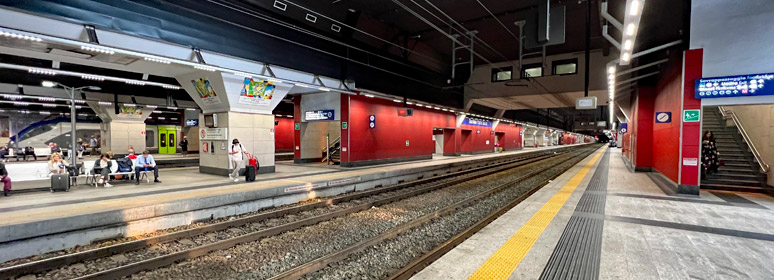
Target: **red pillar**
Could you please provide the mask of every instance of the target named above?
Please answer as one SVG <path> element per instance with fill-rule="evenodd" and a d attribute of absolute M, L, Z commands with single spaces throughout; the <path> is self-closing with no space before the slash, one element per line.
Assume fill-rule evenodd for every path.
<path fill-rule="evenodd" d="M 702 77 L 703 49 L 687 50 L 683 57 L 683 101 L 680 119 L 681 125 L 680 166 L 678 189 L 678 193 L 699 195 L 700 158 L 701 128 L 701 122 L 684 122 L 683 118 L 686 110 L 690 110 L 701 109 L 701 100 L 694 98 L 695 80 Z"/>
<path fill-rule="evenodd" d="M 349 148 L 349 137 L 350 139 L 349 129 L 350 121 L 349 123 L 350 94 L 340 94 L 341 105 L 341 112 L 340 116 L 341 120 L 341 163 L 349 162 L 349 157 L 350 153 Z"/>
<path fill-rule="evenodd" d="M 294 129 L 293 133 L 294 137 L 294 159 L 299 161 L 300 157 L 300 147 L 301 145 L 300 129 L 302 113 L 300 108 L 302 95 L 295 95 L 294 98 Z"/>
<path fill-rule="evenodd" d="M 445 128 L 443 131 L 444 138 L 443 149 L 443 156 L 460 156 L 460 133 L 457 129 Z"/>

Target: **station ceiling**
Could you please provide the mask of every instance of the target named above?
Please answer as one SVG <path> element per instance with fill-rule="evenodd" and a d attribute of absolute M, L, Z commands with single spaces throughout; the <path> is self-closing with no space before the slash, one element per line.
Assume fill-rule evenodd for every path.
<path fill-rule="evenodd" d="M 462 91 L 455 80 L 450 82 L 452 41 L 447 36 L 470 30 L 477 30 L 475 65 L 481 65 L 518 59 L 517 27 L 514 22 L 525 19 L 527 14 L 536 12 L 539 0 L 502 1 L 498 0 L 386 0 L 372 1 L 350 0 L 136 0 L 100 0 L 96 1 L 62 0 L 21 1 L 0 0 L 0 5 L 42 15 L 198 48 L 337 78 L 355 80 L 358 87 L 459 108 L 464 107 Z M 689 0 L 666 1 L 651 0 L 646 2 L 635 52 L 687 37 Z M 617 59 L 618 53 L 601 35 L 600 0 L 550 0 L 551 5 L 564 5 L 566 9 L 566 43 L 545 48 L 547 55 L 584 51 L 585 22 L 587 1 L 591 1 L 591 50 L 602 50 L 608 60 Z M 182 99 L 190 98 L 183 91 L 176 92 L 158 88 L 139 91 L 122 85 L 106 86 L 121 94 L 173 95 Z M 96 55 L 88 59 L 113 64 L 131 64 L 134 58 Z M 114 71 L 116 76 L 137 76 L 133 71 L 121 74 L 119 70 L 63 63 L 62 67 L 98 71 Z M 608 0 L 608 10 L 616 18 L 623 19 L 625 0 Z M 669 57 L 665 52 L 658 52 L 633 60 L 632 67 Z M 0 70 L 0 83 L 15 80 L 32 83 L 21 74 Z M 637 82 L 655 84 L 660 76 L 654 76 Z M 166 77 L 151 75 L 149 79 L 172 82 Z M 40 45 L 27 47 L 51 50 L 60 48 Z M 0 61 L 16 61 L 14 57 L 0 56 Z M 611 37 L 620 38 L 618 31 L 611 27 Z M 12 42 L 0 42 L 0 47 L 14 47 Z M 653 71 L 645 69 L 633 72 L 630 76 Z M 65 50 L 65 54 L 82 55 L 76 50 Z M 458 56 L 468 56 L 463 49 Z M 620 99 L 629 98 L 624 91 Z M 462 77 L 471 74 L 461 70 Z M 557 110 L 573 114 L 572 110 Z M 47 63 L 31 61 L 27 63 Z M 537 109 L 513 108 L 523 110 Z"/>

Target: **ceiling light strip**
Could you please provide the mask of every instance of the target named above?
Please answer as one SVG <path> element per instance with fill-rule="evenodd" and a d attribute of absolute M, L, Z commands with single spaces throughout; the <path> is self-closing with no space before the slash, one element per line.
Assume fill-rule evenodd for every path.
<path fill-rule="evenodd" d="M 76 72 L 60 70 L 58 69 L 51 69 L 31 67 L 20 65 L 4 63 L 0 63 L 0 68 L 26 71 L 37 74 L 54 75 L 61 75 L 77 77 L 89 80 L 122 82 L 130 84 L 139 84 L 162 87 L 170 89 L 180 89 L 179 86 L 161 83 L 138 80 L 128 79 L 116 77 Z"/>
<path fill-rule="evenodd" d="M 140 57 L 146 60 L 165 64 L 169 64 L 173 63 L 181 65 L 186 65 L 196 69 L 210 72 L 219 71 L 230 73 L 238 72 L 245 73 L 245 72 L 218 66 L 203 64 L 175 58 L 170 58 L 123 49 L 82 42 L 48 35 L 37 34 L 8 28 L 0 27 L 0 32 L 16 35 L 8 35 L 8 37 L 38 41 L 48 41 L 78 47 L 86 47 L 113 52 L 110 54 L 119 54 Z M 284 82 L 298 85 L 303 84 L 310 88 L 316 88 L 319 86 L 314 84 L 268 76 L 255 73 L 246 73 L 254 77 L 258 77 L 272 81 L 276 83 L 280 83 Z M 342 93 L 351 94 L 351 91 L 332 88 L 329 90 Z M 149 82 L 148 85 L 164 86 L 162 84 Z M 123 82 L 125 78 L 120 81 Z"/>

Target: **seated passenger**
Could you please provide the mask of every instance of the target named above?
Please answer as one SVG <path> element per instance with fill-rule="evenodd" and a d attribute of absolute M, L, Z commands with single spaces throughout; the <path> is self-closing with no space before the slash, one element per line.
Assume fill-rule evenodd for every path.
<path fill-rule="evenodd" d="M 154 174 L 154 183 L 162 183 L 158 178 L 158 167 L 155 162 L 152 156 L 150 155 L 148 149 L 142 152 L 142 156 L 138 157 L 135 164 L 135 170 L 136 184 L 139 185 L 140 176 L 140 172 L 145 171 L 149 171 L 153 170 Z"/>
<path fill-rule="evenodd" d="M 103 184 L 104 182 L 104 187 L 108 188 L 113 186 L 107 182 L 110 180 L 109 175 L 111 170 L 112 164 L 110 158 L 107 154 L 102 154 L 98 160 L 94 164 L 93 174 L 101 174 L 97 184 Z"/>
<path fill-rule="evenodd" d="M 132 145 L 129 145 L 127 156 L 129 158 L 133 160 L 135 160 L 137 157 L 134 149 Z"/>
<path fill-rule="evenodd" d="M 57 153 L 56 153 L 52 155 L 48 165 L 49 171 L 49 175 L 60 174 L 67 174 L 67 169 L 68 163 L 62 159 L 62 155 Z"/>
<path fill-rule="evenodd" d="M 7 169 L 6 169 L 4 164 L 0 162 L 0 182 L 2 182 L 4 186 L 3 191 L 4 196 L 9 196 L 11 191 L 11 180 L 8 175 Z"/>
<path fill-rule="evenodd" d="M 31 143 L 28 142 L 28 146 L 24 148 L 24 154 L 23 158 L 26 162 L 28 156 L 32 156 L 36 161 L 37 159 L 34 147 L 31 146 Z"/>

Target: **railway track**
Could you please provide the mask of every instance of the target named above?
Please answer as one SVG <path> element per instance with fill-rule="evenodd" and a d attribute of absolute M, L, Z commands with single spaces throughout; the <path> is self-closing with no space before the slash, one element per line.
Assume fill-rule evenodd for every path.
<path fill-rule="evenodd" d="M 237 219 L 219 222 L 200 227 L 113 245 L 0 268 L 0 280 L 33 274 L 45 279 L 73 278 L 80 279 L 113 279 L 191 259 L 219 250 L 277 235 L 388 204 L 466 182 L 478 178 L 545 161 L 566 153 L 535 153 L 525 155 L 504 161 L 492 161 L 489 165 L 369 190 L 342 195 L 329 199 L 246 216 Z"/>
<path fill-rule="evenodd" d="M 582 153 L 560 166 L 552 166 L 524 174 L 511 181 L 502 183 L 491 189 L 424 215 L 378 235 L 313 260 L 270 278 L 274 280 L 285 279 L 342 279 L 356 277 L 366 279 L 408 279 L 415 274 L 518 204 L 585 157 L 589 153 Z M 424 249 L 420 257 L 391 268 L 389 263 L 381 263 L 378 261 L 399 257 L 407 254 L 398 247 L 409 251 L 415 248 L 420 241 L 408 242 L 399 240 L 405 235 L 415 234 L 415 240 L 436 239 L 433 247 Z M 522 182 L 546 172 L 552 169 L 551 175 L 540 179 L 541 181 L 533 187 L 520 192 L 507 193 Z M 443 223 L 454 225 L 454 236 L 447 239 L 438 239 L 436 234 Z M 488 207 L 471 207 L 475 204 L 489 204 Z M 364 277 L 360 274 L 367 271 L 371 277 Z M 480 211 L 476 208 L 485 208 L 489 211 Z M 470 226 L 460 228 L 461 224 Z M 379 275 L 379 269 L 384 270 Z M 466 219 L 469 221 L 459 222 Z M 470 219 L 479 216 L 477 219 Z"/>

